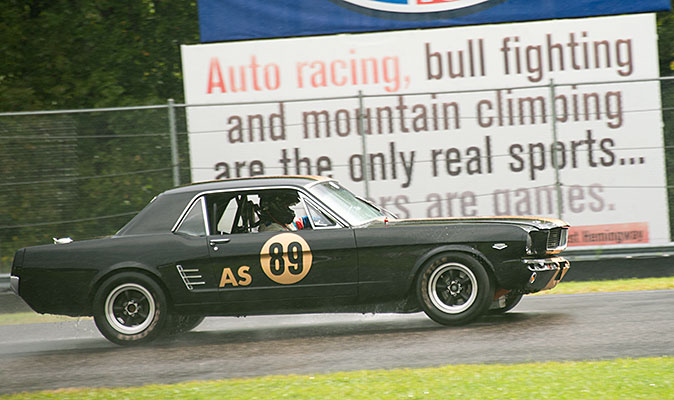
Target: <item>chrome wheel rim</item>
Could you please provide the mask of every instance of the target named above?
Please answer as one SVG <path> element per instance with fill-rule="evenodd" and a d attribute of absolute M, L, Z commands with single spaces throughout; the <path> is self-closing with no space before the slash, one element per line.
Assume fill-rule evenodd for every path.
<path fill-rule="evenodd" d="M 457 314 L 465 311 L 475 303 L 478 291 L 477 280 L 474 274 L 469 268 L 462 264 L 456 263 L 446 263 L 436 268 L 430 276 L 427 287 L 430 299 L 434 306 L 439 310 L 445 313 L 452 314 Z"/>
<path fill-rule="evenodd" d="M 106 299 L 105 306 L 105 317 L 111 327 L 120 333 L 130 335 L 137 334 L 145 330 L 152 322 L 154 318 L 156 307 L 154 298 L 150 292 L 143 286 L 133 283 L 125 283 L 118 286 L 110 292 Z"/>

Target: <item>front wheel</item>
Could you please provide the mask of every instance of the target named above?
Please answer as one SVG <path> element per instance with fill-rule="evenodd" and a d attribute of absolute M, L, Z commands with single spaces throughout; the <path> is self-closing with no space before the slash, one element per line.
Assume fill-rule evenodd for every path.
<path fill-rule="evenodd" d="M 502 308 L 489 310 L 489 314 L 496 315 L 505 313 L 509 311 L 515 307 L 519 303 L 524 296 L 521 294 L 513 294 L 513 291 L 505 295 L 505 307 Z"/>
<path fill-rule="evenodd" d="M 156 339 L 162 332 L 168 321 L 168 305 L 165 294 L 159 285 L 151 278 L 143 274 L 135 272 L 123 272 L 109 278 L 102 283 L 94 298 L 94 321 L 100 332 L 111 342 L 122 345 L 128 345 L 146 343 Z"/>
<path fill-rule="evenodd" d="M 201 315 L 183 315 L 177 314 L 171 316 L 171 321 L 169 324 L 168 333 L 171 335 L 176 335 L 191 331 L 192 330 L 202 323 L 205 317 Z"/>
<path fill-rule="evenodd" d="M 460 325 L 468 323 L 485 313 L 490 304 L 493 295 L 493 291 L 489 276 L 483 265 L 468 254 L 441 254 L 430 259 L 421 270 L 416 283 L 416 288 L 418 300 L 426 314 L 435 321 L 444 325 Z"/>

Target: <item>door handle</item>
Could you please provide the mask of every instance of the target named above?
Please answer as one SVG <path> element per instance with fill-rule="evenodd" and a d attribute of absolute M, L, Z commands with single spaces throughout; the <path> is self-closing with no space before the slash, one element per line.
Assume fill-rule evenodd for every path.
<path fill-rule="evenodd" d="M 217 245 L 227 243 L 231 240 L 228 238 L 221 238 L 217 239 L 209 239 L 209 245 L 214 248 L 212 249 L 215 251 L 219 250 L 218 249 Z"/>

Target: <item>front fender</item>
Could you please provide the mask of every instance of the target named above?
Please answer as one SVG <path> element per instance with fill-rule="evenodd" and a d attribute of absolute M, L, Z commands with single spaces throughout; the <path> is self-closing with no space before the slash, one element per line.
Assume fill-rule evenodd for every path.
<path fill-rule="evenodd" d="M 412 288 L 416 280 L 416 277 L 423 266 L 429 259 L 439 254 L 451 252 L 469 254 L 478 259 L 486 267 L 489 274 L 494 278 L 495 272 L 494 266 L 481 252 L 474 248 L 466 245 L 459 245 L 451 244 L 449 245 L 442 245 L 434 248 L 425 253 L 416 261 L 414 266 L 410 272 L 408 279 L 409 284 L 408 291 Z"/>

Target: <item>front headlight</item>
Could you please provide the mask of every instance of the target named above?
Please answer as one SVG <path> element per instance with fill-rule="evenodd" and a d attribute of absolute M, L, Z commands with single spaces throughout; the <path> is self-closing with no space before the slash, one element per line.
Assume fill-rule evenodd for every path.
<path fill-rule="evenodd" d="M 547 243 L 549 231 L 547 230 L 535 230 L 530 232 L 529 233 L 529 237 L 531 241 L 531 254 L 538 255 L 543 255 L 547 253 Z"/>
<path fill-rule="evenodd" d="M 557 227 L 552 229 L 536 230 L 530 231 L 527 236 L 526 251 L 528 255 L 536 255 L 557 254 L 563 251 L 567 245 L 568 229 L 566 228 Z"/>

